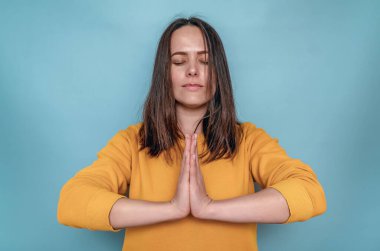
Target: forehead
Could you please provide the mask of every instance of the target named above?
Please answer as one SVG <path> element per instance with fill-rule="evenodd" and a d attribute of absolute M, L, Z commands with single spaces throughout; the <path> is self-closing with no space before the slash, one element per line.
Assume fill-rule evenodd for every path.
<path fill-rule="evenodd" d="M 204 44 L 204 39 L 201 31 L 198 27 L 194 26 L 187 25 L 178 29 L 172 33 L 171 40 L 171 44 L 170 49 L 172 53 L 179 51 L 203 51 L 207 45 Z"/>

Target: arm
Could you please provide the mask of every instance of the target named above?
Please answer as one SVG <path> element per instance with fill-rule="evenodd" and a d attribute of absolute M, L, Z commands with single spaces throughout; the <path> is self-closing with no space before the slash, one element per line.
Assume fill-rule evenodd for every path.
<path fill-rule="evenodd" d="M 250 159 L 250 168 L 254 181 L 258 183 L 264 189 L 256 193 L 226 200 L 214 201 L 207 209 L 203 217 L 216 220 L 236 222 L 275 223 L 287 223 L 299 221 L 304 221 L 310 218 L 321 214 L 326 211 L 326 202 L 323 189 L 315 174 L 309 166 L 298 159 L 290 158 L 282 147 L 278 143 L 278 139 L 272 138 L 262 129 L 258 129 L 254 125 L 249 123 L 246 128 L 246 147 L 247 155 Z"/>
<path fill-rule="evenodd" d="M 112 207 L 116 201 L 125 196 L 130 178 L 131 168 L 131 157 L 130 143 L 126 131 L 119 131 L 97 155 L 98 159 L 88 166 L 79 171 L 63 185 L 60 194 L 57 211 L 57 216 L 58 222 L 64 225 L 79 228 L 84 228 L 92 230 L 115 231 L 109 223 L 109 214 Z"/>
<path fill-rule="evenodd" d="M 124 198 L 122 198 L 116 202 L 113 207 L 110 214 L 110 223 L 114 229 L 119 229 L 124 228 L 158 223 L 160 222 L 173 220 L 180 219 L 181 215 L 177 211 L 170 202 L 154 202 L 139 200 L 135 200 Z"/>
<path fill-rule="evenodd" d="M 224 200 L 214 200 L 207 209 L 204 217 L 205 219 L 225 221 L 229 222 L 248 223 L 284 223 L 289 217 L 289 209 L 285 198 L 276 190 L 272 188 L 267 188 L 256 193 L 230 199 Z"/>
<path fill-rule="evenodd" d="M 64 225 L 79 228 L 117 232 L 123 227 L 150 224 L 173 219 L 177 219 L 178 213 L 174 211 L 171 203 L 151 202 L 146 201 L 129 199 L 125 196 L 130 179 L 132 166 L 133 146 L 138 144 L 135 134 L 132 130 L 128 129 L 123 131 L 119 131 L 98 154 L 98 159 L 89 166 L 79 171 L 62 187 L 58 204 L 57 213 L 58 222 Z"/>
<path fill-rule="evenodd" d="M 276 189 L 286 200 L 289 209 L 290 217 L 283 223 L 288 223 L 305 221 L 311 218 L 322 214 L 326 211 L 327 205 L 324 190 L 315 173 L 309 165 L 296 158 L 291 158 L 280 145 L 277 138 L 273 138 L 267 134 L 264 130 L 253 126 L 253 131 L 250 136 L 251 142 L 249 145 L 249 151 L 251 154 L 251 172 L 254 180 L 263 188 L 269 188 Z"/>

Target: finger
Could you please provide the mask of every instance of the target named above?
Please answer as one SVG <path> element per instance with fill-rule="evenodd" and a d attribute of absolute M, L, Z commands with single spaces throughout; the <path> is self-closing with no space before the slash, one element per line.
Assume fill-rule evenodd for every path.
<path fill-rule="evenodd" d="M 190 165 L 191 153 L 191 135 L 187 134 L 187 138 L 186 153 L 187 154 L 186 163 L 188 167 L 188 169 L 190 169 Z"/>
<path fill-rule="evenodd" d="M 195 156 L 193 153 L 190 158 L 190 176 L 191 176 L 193 181 L 195 181 L 194 177 L 195 178 L 196 177 L 195 174 L 196 176 L 195 170 L 196 172 L 195 168 L 196 169 L 194 165 L 195 163 Z"/>
<path fill-rule="evenodd" d="M 185 165 L 185 180 L 188 181 L 189 181 L 190 177 L 189 173 L 190 171 L 190 165 L 189 158 L 189 154 L 188 151 L 185 155 L 186 162 Z"/>
<path fill-rule="evenodd" d="M 181 167 L 180 174 L 182 178 L 188 171 L 189 165 L 189 160 L 188 153 L 185 152 L 183 155 Z"/>
<path fill-rule="evenodd" d="M 192 153 L 195 157 L 194 158 L 194 164 L 193 164 L 195 168 L 195 174 L 197 174 L 198 170 L 198 159 L 197 142 L 197 134 L 194 134 L 193 138 L 194 144 L 192 145 L 193 149 L 192 147 Z"/>
<path fill-rule="evenodd" d="M 183 153 L 183 161 L 185 159 L 186 147 L 187 149 L 189 135 L 187 134 L 185 134 L 185 147 Z"/>
<path fill-rule="evenodd" d="M 194 157 L 194 167 L 195 171 L 194 169 L 194 174 L 196 178 L 198 181 L 198 182 L 202 180 L 199 179 L 201 178 L 200 173 L 200 168 L 197 162 L 197 158 L 198 158 L 196 154 Z"/>
<path fill-rule="evenodd" d="M 188 165 L 189 161 L 188 162 L 189 157 L 185 155 L 188 155 L 188 151 L 189 139 L 190 138 L 188 134 L 185 134 L 185 145 L 186 143 L 185 148 L 183 154 L 182 160 L 181 163 L 181 175 L 183 175 L 184 171 L 186 174 L 186 165 Z"/>
<path fill-rule="evenodd" d="M 186 165 L 187 161 L 186 154 L 184 154 L 181 162 L 179 177 L 179 180 L 183 179 L 184 175 L 186 175 Z"/>
<path fill-rule="evenodd" d="M 197 156 L 197 134 L 194 134 L 193 137 L 192 142 L 193 140 L 192 149 L 192 154 L 196 154 Z"/>
<path fill-rule="evenodd" d="M 189 150 L 189 142 L 190 136 L 187 134 L 185 134 L 185 147 L 183 152 L 183 156 L 182 161 L 183 159 L 182 165 L 186 165 L 186 163 L 188 163 L 187 159 L 185 157 L 187 152 L 188 154 Z"/>
<path fill-rule="evenodd" d="M 185 161 L 185 155 L 186 151 L 187 139 L 188 135 L 186 134 L 185 134 L 185 147 L 183 152 L 182 163 Z"/>
<path fill-rule="evenodd" d="M 190 148 L 191 138 L 189 134 L 185 134 L 185 152 L 189 152 Z"/>
<path fill-rule="evenodd" d="M 190 135 L 190 150 L 189 148 L 190 157 L 190 159 L 193 153 L 193 148 L 194 140 L 193 139 L 194 135 Z"/>
<path fill-rule="evenodd" d="M 204 182 L 203 176 L 199 167 L 198 166 L 196 174 L 197 178 L 197 179 L 201 185 L 205 183 Z"/>
<path fill-rule="evenodd" d="M 197 174 L 198 179 L 202 180 L 203 179 L 199 163 L 199 159 L 197 154 L 195 160 L 196 172 L 196 176 Z"/>
<path fill-rule="evenodd" d="M 204 182 L 200 167 L 197 163 L 198 156 L 194 155 L 194 177 L 196 181 L 196 182 L 198 185 L 203 187 L 204 186 Z"/>

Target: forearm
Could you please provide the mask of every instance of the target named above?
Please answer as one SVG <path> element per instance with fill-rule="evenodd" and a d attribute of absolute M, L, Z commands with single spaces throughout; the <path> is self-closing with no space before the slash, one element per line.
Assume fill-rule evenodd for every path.
<path fill-rule="evenodd" d="M 203 219 L 217 220 L 222 221 L 244 223 L 285 223 L 289 217 L 289 209 L 286 201 L 280 192 L 273 188 L 267 188 L 255 193 L 243 196 L 225 200 L 216 200 L 212 202 L 205 212 Z"/>
<path fill-rule="evenodd" d="M 111 226 L 115 229 L 119 229 L 129 227 L 153 224 L 166 221 L 175 220 L 181 218 L 178 213 L 175 209 L 170 202 L 153 202 L 141 200 L 136 200 L 125 198 L 121 198 L 115 202 L 111 210 L 109 217 Z"/>

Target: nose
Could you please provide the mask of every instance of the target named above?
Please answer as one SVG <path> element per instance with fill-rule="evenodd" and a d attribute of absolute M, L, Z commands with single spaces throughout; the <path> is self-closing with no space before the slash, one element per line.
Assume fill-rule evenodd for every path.
<path fill-rule="evenodd" d="M 196 76 L 200 73 L 198 73 L 198 68 L 195 62 L 191 62 L 191 64 L 190 62 L 187 70 L 187 76 Z"/>

